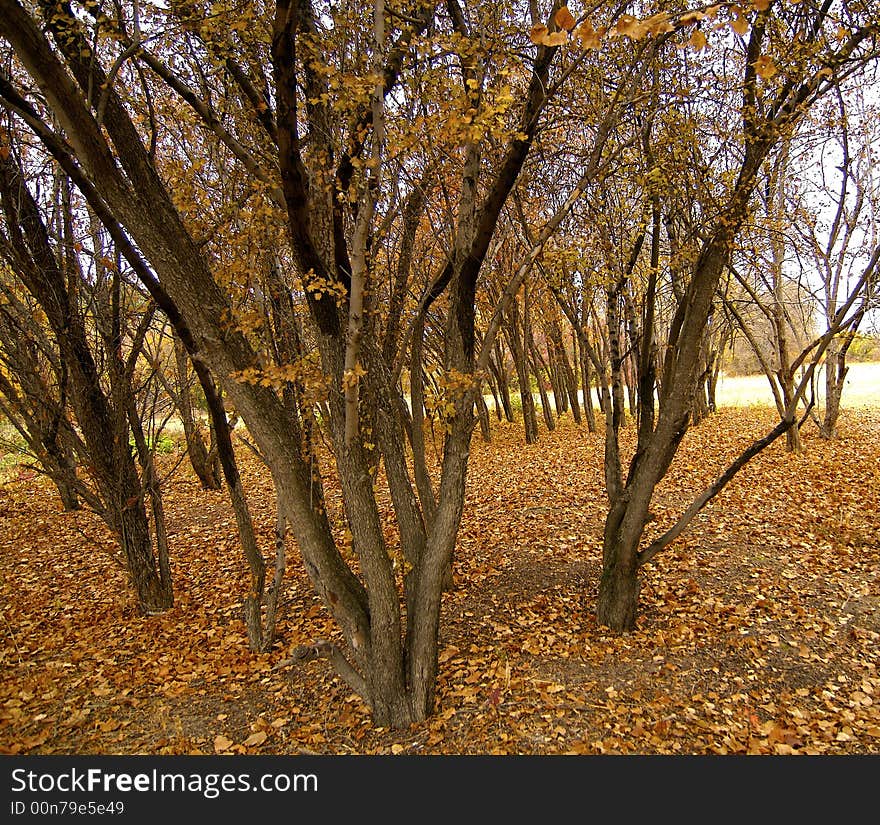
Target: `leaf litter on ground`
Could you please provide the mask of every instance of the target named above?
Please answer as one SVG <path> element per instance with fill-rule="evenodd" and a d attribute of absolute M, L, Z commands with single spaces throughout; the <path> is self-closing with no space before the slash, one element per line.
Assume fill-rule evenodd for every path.
<path fill-rule="evenodd" d="M 845 411 L 839 440 L 829 443 L 805 427 L 806 452 L 792 456 L 780 440 L 753 460 L 670 547 L 643 570 L 639 625 L 632 633 L 612 634 L 594 620 L 606 499 L 602 482 L 602 439 L 564 417 L 534 445 L 525 445 L 521 425 L 493 422 L 492 442 L 474 439 L 466 502 L 454 567 L 454 587 L 443 600 L 436 714 L 405 732 L 372 727 L 367 707 L 320 660 L 292 667 L 289 654 L 299 645 L 337 634 L 291 551 L 275 648 L 261 655 L 248 652 L 241 608 L 247 577 L 230 506 L 222 492 L 204 492 L 184 466 L 166 483 L 165 496 L 175 584 L 175 608 L 160 616 L 138 616 L 111 539 L 93 513 L 65 513 L 41 476 L 20 475 L 0 488 L 0 563 L 3 605 L 0 629 L 0 752 L 15 754 L 880 754 L 880 410 L 864 407 Z M 694 496 L 748 444 L 775 423 L 766 408 L 724 408 L 688 433 L 669 474 L 656 491 L 647 540 L 669 527 Z M 265 553 L 273 548 L 274 504 L 271 485 L 248 449 L 239 450 L 242 472 Z M 327 499 L 338 508 L 338 493 L 331 488 Z"/>

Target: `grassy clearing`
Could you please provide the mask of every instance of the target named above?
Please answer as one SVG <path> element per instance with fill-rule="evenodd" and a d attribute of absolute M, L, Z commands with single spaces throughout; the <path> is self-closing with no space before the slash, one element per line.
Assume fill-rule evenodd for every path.
<path fill-rule="evenodd" d="M 763 374 L 743 376 L 723 376 L 718 380 L 717 399 L 719 406 L 745 407 L 750 406 L 773 406 L 774 402 L 768 379 Z M 850 366 L 842 399 L 842 406 L 846 408 L 875 407 L 880 405 L 880 363 L 855 363 Z M 817 406 L 824 401 L 824 374 L 817 385 Z"/>

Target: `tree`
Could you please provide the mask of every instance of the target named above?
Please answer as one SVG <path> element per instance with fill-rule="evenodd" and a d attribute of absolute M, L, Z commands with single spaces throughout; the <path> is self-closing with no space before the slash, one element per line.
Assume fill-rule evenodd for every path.
<path fill-rule="evenodd" d="M 37 308 L 16 284 L 10 271 L 0 281 L 0 411 L 26 445 L 26 449 L 57 487 L 63 505 L 66 510 L 80 509 L 83 497 L 88 498 L 90 491 L 77 474 L 78 459 L 82 455 L 81 444 L 70 418 L 68 399 L 69 385 L 66 366 L 43 324 L 39 323 Z"/>
<path fill-rule="evenodd" d="M 219 382 L 274 478 L 282 520 L 289 524 L 316 591 L 336 620 L 340 637 L 302 647 L 294 659 L 324 656 L 371 707 L 376 724 L 400 727 L 425 718 L 433 709 L 441 599 L 448 579 L 463 505 L 469 450 L 482 383 L 492 361 L 500 377 L 498 335 L 547 245 L 587 196 L 594 205 L 612 184 L 620 155 L 643 143 L 644 82 L 681 32 L 698 53 L 707 45 L 701 24 L 720 19 L 729 38 L 751 32 L 737 56 L 744 99 L 740 132 L 713 137 L 715 149 L 731 138 L 727 167 L 711 178 L 715 200 L 693 242 L 697 257 L 676 262 L 676 295 L 655 420 L 653 362 L 661 223 L 654 219 L 646 238 L 652 254 L 637 333 L 624 287 L 640 263 L 639 232 L 622 234 L 616 250 L 602 250 L 602 262 L 623 261 L 613 275 L 589 287 L 605 291 L 612 388 L 603 392 L 604 411 L 619 418 L 626 365 L 638 364 L 639 448 L 624 482 L 616 427 L 608 426 L 609 511 L 599 617 L 620 629 L 634 622 L 638 548 L 650 499 L 688 425 L 707 312 L 763 163 L 778 138 L 813 100 L 866 58 L 873 29 L 861 24 L 824 55 L 796 55 L 779 69 L 764 47 L 797 30 L 805 42 L 828 24 L 829 11 L 727 8 L 638 17 L 608 3 L 578 21 L 566 7 L 510 4 L 412 3 L 403 11 L 378 0 L 333 5 L 305 0 L 270 3 L 116 7 L 112 19 L 91 6 L 39 0 L 36 13 L 16 0 L 0 0 L 0 33 L 12 48 L 18 82 L 0 82 L 0 96 L 11 115 L 28 126 L 80 190 L 185 343 L 189 356 Z M 529 214 L 530 226 L 476 326 L 481 274 L 496 253 L 512 192 L 548 171 L 559 172 L 551 196 Z M 423 428 L 427 380 L 442 444 L 437 470 L 429 466 Z M 377 487 L 381 462 L 397 524 L 393 537 L 383 531 Z M 322 484 L 332 472 L 342 487 L 342 530 L 332 523 Z M 578 138 L 548 160 L 535 148 L 568 130 Z M 696 111 L 704 127 L 719 113 L 671 96 L 686 122 Z M 606 371 L 584 328 L 577 339 L 601 381 Z M 573 307 L 572 323 L 599 325 L 597 307 Z M 522 360 L 537 349 L 526 324 Z M 329 461 L 318 448 L 317 427 L 329 446 Z M 663 205 L 657 195 L 648 212 L 658 219 Z M 401 394 L 406 363 L 411 405 Z M 631 185 L 617 203 L 631 203 Z M 259 559 L 252 578 L 261 586 Z"/>
<path fill-rule="evenodd" d="M 747 449 L 685 512 L 677 524 L 642 549 L 641 545 L 654 488 L 664 477 L 689 426 L 699 368 L 703 331 L 713 309 L 713 299 L 743 224 L 765 160 L 816 101 L 876 55 L 877 19 L 844 3 L 844 10 L 852 15 L 849 26 L 837 39 L 838 18 L 833 7 L 789 9 L 762 2 L 749 21 L 743 21 L 735 9 L 730 10 L 728 37 L 733 48 L 726 53 L 727 63 L 711 67 L 718 81 L 731 82 L 733 65 L 738 75 L 739 116 L 736 133 L 728 136 L 729 166 L 714 175 L 713 209 L 702 217 L 695 257 L 685 261 L 679 299 L 667 339 L 655 417 L 653 381 L 641 381 L 651 373 L 649 353 L 654 335 L 653 303 L 646 302 L 638 357 L 640 380 L 638 442 L 627 473 L 624 477 L 615 429 L 610 428 L 606 462 L 610 508 L 604 531 L 603 567 L 597 613 L 599 622 L 619 631 L 633 628 L 637 617 L 639 568 L 667 546 L 696 514 L 752 456 L 796 424 L 794 403 L 787 408 L 781 425 Z M 691 98 L 679 109 L 686 118 L 721 115 L 697 106 Z M 703 49 L 707 36 L 693 34 L 691 43 Z M 655 222 L 651 243 L 653 251 L 658 249 L 659 231 Z M 713 142 L 704 151 L 720 147 Z M 649 299 L 657 286 L 648 288 Z"/>
<path fill-rule="evenodd" d="M 25 182 L 23 169 L 8 151 L 0 160 L 0 197 L 5 232 L 0 237 L 0 254 L 42 310 L 58 350 L 56 358 L 66 369 L 72 405 L 88 459 L 87 468 L 99 492 L 92 500 L 119 542 L 141 608 L 148 613 L 161 613 L 174 603 L 161 500 L 153 470 L 152 459 L 135 407 L 133 377 L 143 341 L 155 308 L 145 309 L 134 330 L 123 329 L 123 287 L 118 266 L 101 246 L 95 246 L 95 293 L 106 287 L 105 297 L 92 302 L 103 312 L 93 318 L 109 378 L 109 388 L 103 387 L 98 363 L 90 343 L 91 336 L 79 306 L 78 293 L 86 286 L 75 255 L 66 254 L 72 245 L 71 237 L 56 251 L 38 205 Z M 123 334 L 129 334 L 133 341 L 127 354 L 123 348 Z M 130 436 L 134 441 L 141 467 L 137 466 L 130 444 Z M 151 506 L 154 530 L 147 512 L 147 498 Z M 70 226 L 69 203 L 63 224 Z M 65 412 L 60 408 L 56 413 L 62 419 Z"/>
<path fill-rule="evenodd" d="M 437 664 L 437 633 L 442 582 L 452 554 L 463 498 L 474 401 L 462 397 L 473 382 L 475 283 L 500 212 L 532 143 L 557 48 L 539 45 L 523 86 L 523 105 L 506 104 L 496 172 L 485 176 L 480 168 L 484 141 L 465 108 L 453 138 L 462 141 L 456 229 L 447 262 L 422 299 L 421 312 L 447 292 L 445 383 L 455 413 L 450 418 L 435 506 L 422 508 L 408 477 L 397 394 L 364 310 L 370 281 L 370 247 L 385 177 L 386 98 L 399 84 L 405 60 L 416 59 L 416 46 L 429 25 L 438 25 L 443 38 L 457 42 L 458 103 L 487 111 L 496 93 L 487 77 L 490 66 L 460 7 L 452 2 L 445 18 L 436 17 L 433 5 L 416 8 L 403 18 L 386 18 L 382 2 L 372 7 L 373 30 L 353 29 L 347 19 L 319 16 L 309 3 L 278 3 L 272 14 L 259 15 L 259 22 L 271 25 L 272 99 L 247 97 L 259 85 L 235 73 L 240 67 L 230 49 L 225 64 L 255 121 L 277 145 L 278 179 L 289 220 L 289 240 L 327 386 L 330 431 L 358 572 L 342 556 L 323 505 L 320 477 L 303 446 L 304 409 L 288 407 L 265 376 L 257 353 L 247 335 L 223 322 L 233 317 L 229 300 L 176 206 L 117 86 L 128 56 L 118 52 L 112 66 L 106 21 L 93 20 L 100 47 L 93 49 L 80 21 L 67 4 L 40 4 L 53 46 L 19 2 L 4 2 L 0 30 L 42 92 L 96 198 L 115 217 L 147 259 L 192 332 L 198 351 L 221 381 L 274 474 L 282 507 L 316 588 L 341 627 L 349 659 L 334 645 L 317 645 L 304 653 L 328 655 L 339 671 L 370 704 L 377 724 L 405 725 L 431 712 Z M 370 438 L 359 424 L 375 416 L 398 521 L 402 558 L 398 567 L 383 535 L 371 479 Z M 437 76 L 454 68 L 441 49 L 421 60 Z M 353 49 L 327 53 L 322 37 L 354 34 Z M 187 17 L 209 54 L 218 31 Z M 396 575 L 405 569 L 406 627 L 404 631 Z M 348 68 L 361 97 L 333 79 Z M 43 134 L 49 128 L 18 107 L 16 111 Z M 224 133 L 240 160 L 251 156 Z"/>
<path fill-rule="evenodd" d="M 877 149 L 876 110 L 858 90 L 852 90 L 846 97 L 839 91 L 815 116 L 818 145 L 812 151 L 820 153 L 822 174 L 811 199 L 801 198 L 794 206 L 807 214 L 794 225 L 809 249 L 809 258 L 821 276 L 819 296 L 827 330 L 835 326 L 840 305 L 846 303 L 852 284 L 864 283 L 864 300 L 846 328 L 830 341 L 824 363 L 824 414 L 813 416 L 822 436 L 829 439 L 836 438 L 841 399 L 848 371 L 847 355 L 866 311 L 877 299 L 877 277 L 865 279 L 860 277 L 871 264 L 870 252 L 878 247 L 875 207 L 878 182 L 872 158 Z M 810 207 L 810 201 L 818 201 L 819 207 Z M 809 186 L 804 175 L 804 187 Z"/>

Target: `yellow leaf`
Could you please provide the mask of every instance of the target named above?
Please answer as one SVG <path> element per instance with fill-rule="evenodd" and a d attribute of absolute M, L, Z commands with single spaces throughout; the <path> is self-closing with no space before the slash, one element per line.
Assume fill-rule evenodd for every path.
<path fill-rule="evenodd" d="M 755 64 L 755 71 L 758 76 L 766 80 L 771 78 L 776 74 L 778 70 L 772 58 L 766 55 L 762 55 L 757 60 Z"/>
<path fill-rule="evenodd" d="M 112 719 L 104 721 L 98 724 L 98 728 L 103 732 L 112 732 L 118 729 L 122 725 L 119 721 Z"/>
<path fill-rule="evenodd" d="M 668 32 L 674 31 L 674 27 L 669 21 L 669 16 L 666 12 L 661 12 L 643 20 L 642 24 L 649 35 L 657 35 Z"/>
<path fill-rule="evenodd" d="M 222 734 L 218 734 L 214 739 L 214 749 L 217 754 L 228 750 L 234 744 L 232 740 Z"/>
<path fill-rule="evenodd" d="M 748 21 L 743 17 L 740 16 L 736 17 L 730 22 L 730 26 L 734 32 L 743 37 L 748 32 L 750 25 Z"/>
<path fill-rule="evenodd" d="M 612 31 L 619 35 L 628 37 L 633 40 L 637 40 L 646 35 L 646 28 L 638 19 L 631 15 L 623 14 L 613 28 Z"/>
<path fill-rule="evenodd" d="M 570 32 L 575 26 L 575 19 L 566 5 L 563 5 L 555 14 L 554 19 L 557 25 L 562 29 Z"/>
<path fill-rule="evenodd" d="M 392 754 L 397 755 L 403 753 L 404 747 L 398 743 L 394 743 L 391 747 Z"/>
<path fill-rule="evenodd" d="M 246 738 L 242 744 L 247 747 L 259 746 L 267 740 L 267 733 L 264 731 L 257 731 Z"/>
<path fill-rule="evenodd" d="M 354 389 L 358 384 L 360 377 L 366 375 L 366 371 L 363 367 L 360 362 L 356 362 L 354 368 L 344 371 L 342 380 L 342 384 L 345 389 Z"/>
<path fill-rule="evenodd" d="M 582 48 L 589 50 L 595 50 L 600 48 L 602 35 L 606 32 L 604 28 L 598 31 L 594 30 L 591 23 L 588 19 L 578 27 L 574 34 L 580 40 Z"/>
<path fill-rule="evenodd" d="M 532 43 L 539 45 L 542 43 L 542 39 L 548 34 L 548 30 L 546 26 L 542 24 L 539 24 L 532 27 L 529 34 Z"/>
<path fill-rule="evenodd" d="M 752 0 L 752 5 L 757 11 L 762 12 L 767 10 L 771 4 L 771 0 Z"/>
<path fill-rule="evenodd" d="M 695 29 L 692 34 L 687 44 L 697 51 L 700 51 L 707 46 L 707 40 L 705 34 L 699 29 Z"/>
<path fill-rule="evenodd" d="M 706 15 L 702 12 L 697 11 L 695 12 L 689 12 L 681 16 L 679 20 L 680 24 L 685 26 L 690 25 L 704 19 Z"/>
<path fill-rule="evenodd" d="M 438 658 L 438 662 L 442 664 L 448 661 L 461 651 L 456 646 L 451 646 L 446 648 L 439 654 Z"/>
<path fill-rule="evenodd" d="M 568 39 L 567 32 L 559 30 L 561 31 L 556 31 L 545 36 L 541 41 L 544 45 L 549 47 L 562 45 L 566 43 Z"/>

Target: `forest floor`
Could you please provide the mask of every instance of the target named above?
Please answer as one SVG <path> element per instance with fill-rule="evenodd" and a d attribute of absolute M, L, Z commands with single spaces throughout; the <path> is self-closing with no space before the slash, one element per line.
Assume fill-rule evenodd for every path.
<path fill-rule="evenodd" d="M 789 455 L 781 439 L 752 461 L 671 546 L 644 570 L 637 630 L 613 635 L 594 622 L 605 498 L 602 480 L 602 438 L 564 419 L 533 446 L 524 446 L 521 426 L 494 422 L 491 445 L 475 436 L 467 497 L 455 562 L 455 587 L 443 598 L 437 711 L 429 721 L 403 731 L 372 728 L 367 707 L 319 660 L 293 667 L 287 660 L 298 645 L 336 636 L 291 547 L 277 645 L 264 655 L 248 653 L 240 607 L 248 579 L 225 492 L 202 492 L 184 460 L 164 487 L 177 603 L 162 616 L 138 616 L 107 530 L 88 512 L 64 513 L 48 484 L 25 468 L 0 488 L 0 752 L 16 754 L 838 754 L 880 754 L 880 407 L 846 409 L 838 442 L 821 441 L 812 423 L 804 428 L 805 453 Z M 669 526 L 678 512 L 748 444 L 776 423 L 768 408 L 725 408 L 688 433 L 669 475 L 655 496 L 650 536 Z M 273 491 L 250 451 L 240 449 L 243 474 L 266 553 L 273 546 Z M 162 456 L 168 468 L 181 457 Z"/>

